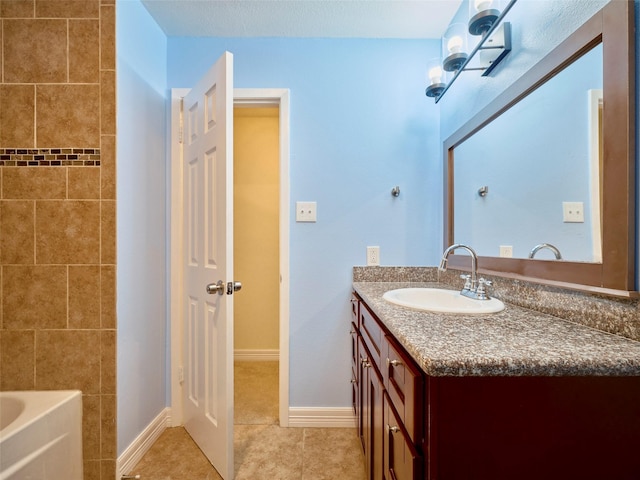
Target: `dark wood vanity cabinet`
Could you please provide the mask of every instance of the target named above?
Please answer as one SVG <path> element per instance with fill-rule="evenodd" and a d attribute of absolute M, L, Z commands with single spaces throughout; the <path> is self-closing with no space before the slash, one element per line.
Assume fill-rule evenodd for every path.
<path fill-rule="evenodd" d="M 356 386 L 353 396 L 359 434 L 365 455 L 367 478 L 371 480 L 416 480 L 422 478 L 422 462 L 423 424 L 420 412 L 423 402 L 423 377 L 414 362 L 394 340 L 386 334 L 382 326 L 365 305 L 355 295 L 352 299 L 352 348 L 356 348 L 356 355 L 352 357 L 352 369 L 356 377 L 351 383 Z"/>
<path fill-rule="evenodd" d="M 639 480 L 640 473 L 640 377 L 579 376 L 573 377 L 536 376 L 431 376 L 426 374 L 355 293 L 353 297 L 352 338 L 354 405 L 360 436 L 365 454 L 368 480 L 541 480 L 594 479 Z"/>

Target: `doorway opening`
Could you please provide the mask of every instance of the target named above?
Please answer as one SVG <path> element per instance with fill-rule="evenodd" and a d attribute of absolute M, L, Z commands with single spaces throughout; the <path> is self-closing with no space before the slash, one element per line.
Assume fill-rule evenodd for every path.
<path fill-rule="evenodd" d="M 234 89 L 234 107 L 251 109 L 268 108 L 277 110 L 278 130 L 278 243 L 277 310 L 278 310 L 277 333 L 278 343 L 277 350 L 265 349 L 261 352 L 237 352 L 239 356 L 243 354 L 250 354 L 264 358 L 278 359 L 278 419 L 281 427 L 289 427 L 289 222 L 290 218 L 289 205 L 289 144 L 290 140 L 289 113 L 289 91 L 285 89 Z M 182 408 L 182 340 L 184 333 L 182 327 L 182 313 L 180 298 L 182 277 L 178 267 L 182 252 L 181 231 L 175 227 L 171 233 L 171 258 L 172 272 L 170 288 L 171 314 L 171 426 L 181 426 L 183 421 Z M 171 213 L 173 225 L 182 225 L 180 219 L 176 217 L 182 197 L 181 181 L 175 181 L 181 177 L 174 173 L 181 167 L 175 163 L 179 159 L 180 139 L 180 99 L 189 91 L 184 89 L 172 89 L 172 115 L 170 128 L 172 157 L 171 168 Z M 246 282 L 242 294 L 247 292 L 247 281 L 237 276 L 238 280 Z"/>
<path fill-rule="evenodd" d="M 279 423 L 278 393 L 279 347 L 279 193 L 280 187 L 279 150 L 279 106 L 234 104 L 234 166 L 233 170 L 234 182 L 234 277 L 242 280 L 242 294 L 234 297 L 234 425 L 270 425 Z"/>

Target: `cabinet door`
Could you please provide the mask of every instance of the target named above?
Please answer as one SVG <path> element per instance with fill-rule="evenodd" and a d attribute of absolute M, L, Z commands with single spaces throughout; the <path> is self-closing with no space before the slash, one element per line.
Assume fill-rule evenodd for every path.
<path fill-rule="evenodd" d="M 351 377 L 352 399 L 352 405 L 355 417 L 357 418 L 358 433 L 361 437 L 361 423 L 358 419 L 361 417 L 360 404 L 359 358 L 358 347 L 358 334 L 355 326 L 352 322 L 350 331 L 351 347 L 351 356 L 352 362 Z"/>
<path fill-rule="evenodd" d="M 385 433 L 384 444 L 384 470 L 385 480 L 416 480 L 421 478 L 421 467 L 422 463 L 421 458 L 398 415 L 392 406 L 389 398 L 385 392 L 383 396 L 384 408 L 384 429 Z"/>
<path fill-rule="evenodd" d="M 383 480 L 383 464 L 382 460 L 383 450 L 383 389 L 381 376 L 371 362 L 370 354 L 359 336 L 359 348 L 361 360 L 360 378 L 361 386 L 362 438 L 365 454 L 367 478 L 371 480 Z"/>

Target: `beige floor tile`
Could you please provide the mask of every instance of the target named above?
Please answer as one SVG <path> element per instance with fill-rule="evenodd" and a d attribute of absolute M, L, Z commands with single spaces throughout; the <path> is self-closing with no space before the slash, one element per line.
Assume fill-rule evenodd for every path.
<path fill-rule="evenodd" d="M 236 480 L 269 480 L 273 479 L 286 480 L 298 480 L 302 477 L 303 441 L 303 429 L 291 428 L 283 428 L 273 425 L 236 425 L 234 439 Z"/>
<path fill-rule="evenodd" d="M 278 424 L 278 362 L 235 362 L 235 398 L 236 420 L 234 428 L 234 458 L 235 480 L 364 480 L 364 461 L 356 429 L 328 428 L 281 428 Z M 141 475 L 142 480 L 175 480 L 182 479 L 205 480 L 217 480 L 221 478 L 188 434 L 182 427 L 167 429 L 131 473 Z"/>
<path fill-rule="evenodd" d="M 206 480 L 221 480 L 221 478 L 185 430 L 181 427 L 166 429 L 157 441 L 136 466 L 132 473 L 139 474 L 143 480 L 174 480 L 183 479 Z"/>
<path fill-rule="evenodd" d="M 331 480 L 335 479 L 348 480 L 365 480 L 364 460 L 357 433 L 355 429 L 332 428 L 306 428 L 304 433 L 303 470 L 302 480 Z"/>

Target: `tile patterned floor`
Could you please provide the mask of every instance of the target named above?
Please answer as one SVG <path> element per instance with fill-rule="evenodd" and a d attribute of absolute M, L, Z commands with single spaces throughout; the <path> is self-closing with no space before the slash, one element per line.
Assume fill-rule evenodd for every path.
<path fill-rule="evenodd" d="M 236 416 L 234 431 L 235 480 L 365 480 L 363 457 L 355 429 L 329 428 L 282 428 L 277 425 L 277 362 L 236 362 L 236 386 L 235 390 Z M 217 480 L 221 478 L 183 428 L 179 427 L 166 430 L 138 464 L 132 473 L 141 475 L 141 480 Z"/>

